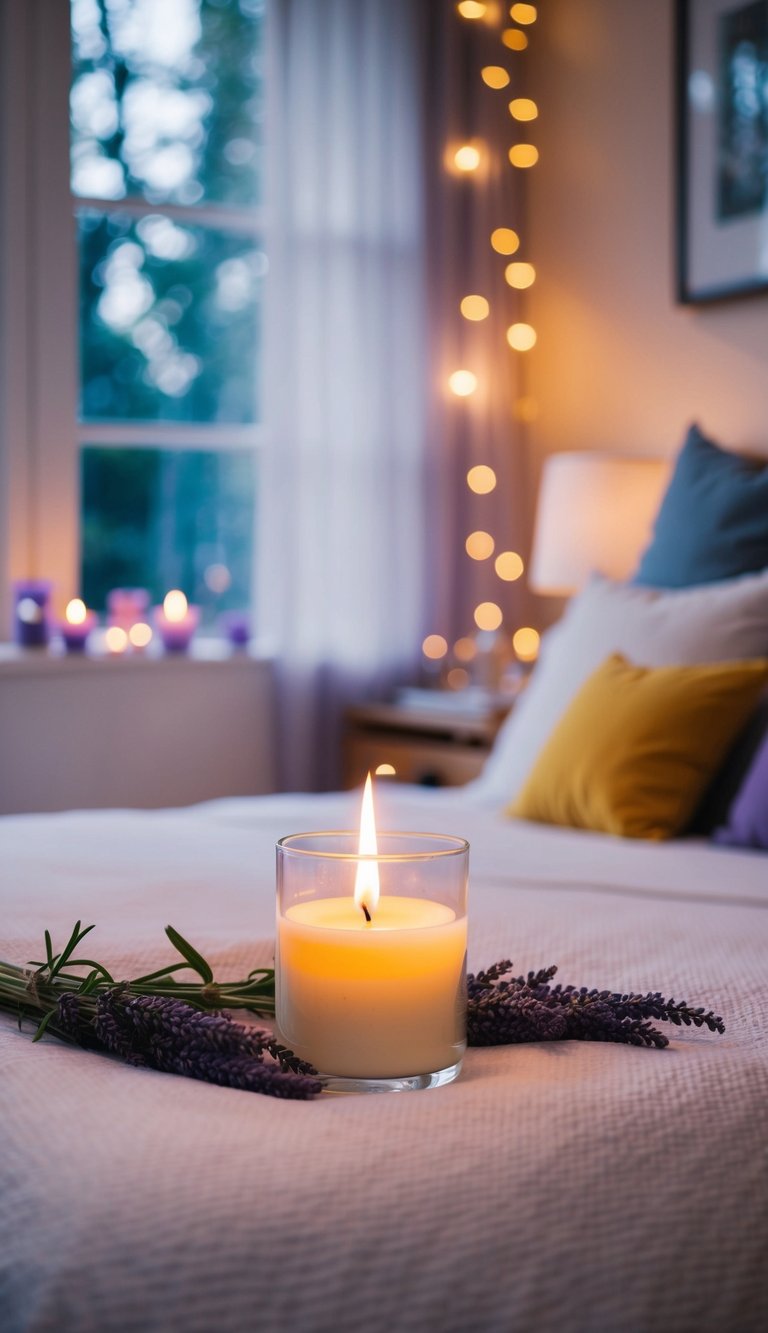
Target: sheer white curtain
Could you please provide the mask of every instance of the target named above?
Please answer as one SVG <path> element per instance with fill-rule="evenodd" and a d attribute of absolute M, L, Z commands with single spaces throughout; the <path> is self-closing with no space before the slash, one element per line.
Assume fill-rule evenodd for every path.
<path fill-rule="evenodd" d="M 269 10 L 269 158 L 267 203 L 270 270 L 265 318 L 265 417 L 269 434 L 261 474 L 259 621 L 277 657 L 279 701 L 278 745 L 282 784 L 289 788 L 320 787 L 339 780 L 335 766 L 339 711 L 346 700 L 379 690 L 412 670 L 422 634 L 424 569 L 422 560 L 425 390 L 423 315 L 423 227 L 418 6 L 407 0 L 274 0 Z"/>

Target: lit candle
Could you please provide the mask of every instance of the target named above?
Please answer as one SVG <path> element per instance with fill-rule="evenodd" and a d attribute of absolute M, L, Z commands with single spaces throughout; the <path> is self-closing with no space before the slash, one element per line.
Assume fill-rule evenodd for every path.
<path fill-rule="evenodd" d="M 150 603 L 150 596 L 148 590 L 141 588 L 114 588 L 107 594 L 107 617 L 108 625 L 120 628 L 128 634 L 134 624 L 146 621 Z"/>
<path fill-rule="evenodd" d="M 189 605 L 185 594 L 179 590 L 170 590 L 165 597 L 162 608 L 157 607 L 153 610 L 155 623 L 166 651 L 171 652 L 186 652 L 198 624 L 200 612 L 199 607 Z"/>
<path fill-rule="evenodd" d="M 87 610 L 84 602 L 79 598 L 75 598 L 68 603 L 65 612 L 65 620 L 61 623 L 60 628 L 66 651 L 70 653 L 84 652 L 86 647 L 88 638 L 97 621 L 97 615 L 92 611 Z"/>
<path fill-rule="evenodd" d="M 19 647 L 30 648 L 43 647 L 47 646 L 49 639 L 48 606 L 52 585 L 48 580 L 18 580 L 13 585 L 14 607 L 14 638 Z"/>
<path fill-rule="evenodd" d="M 282 839 L 278 845 L 277 1020 L 282 1041 L 327 1076 L 356 1085 L 424 1076 L 415 1086 L 434 1086 L 457 1076 L 465 1045 L 466 880 L 468 846 L 464 840 L 436 835 L 386 834 L 377 839 L 369 774 L 364 795 L 357 855 L 352 834 L 311 834 Z"/>

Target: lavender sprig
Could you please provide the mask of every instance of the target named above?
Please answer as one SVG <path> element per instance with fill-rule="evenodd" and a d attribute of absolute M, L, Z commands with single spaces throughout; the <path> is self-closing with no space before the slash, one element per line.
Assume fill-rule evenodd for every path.
<path fill-rule="evenodd" d="M 468 1040 L 470 1045 L 483 1046 L 521 1042 L 565 1039 L 614 1042 L 661 1049 L 669 1045 L 669 1039 L 651 1023 L 650 1019 L 704 1028 L 721 1033 L 726 1029 L 722 1018 L 700 1007 L 694 1008 L 683 1001 L 665 1000 L 660 993 L 627 994 L 550 984 L 557 970 L 555 966 L 518 976 L 511 976 L 512 962 L 503 960 L 482 971 L 468 976 Z"/>
<path fill-rule="evenodd" d="M 123 986 L 101 992 L 94 1005 L 73 991 L 62 995 L 56 1004 L 59 1028 L 80 1045 L 113 1053 L 134 1066 L 143 1066 L 224 1086 L 286 1098 L 307 1099 L 321 1093 L 323 1085 L 311 1066 L 280 1046 L 269 1032 L 235 1022 L 226 1014 L 203 1013 L 182 1001 L 165 997 L 131 996 Z"/>

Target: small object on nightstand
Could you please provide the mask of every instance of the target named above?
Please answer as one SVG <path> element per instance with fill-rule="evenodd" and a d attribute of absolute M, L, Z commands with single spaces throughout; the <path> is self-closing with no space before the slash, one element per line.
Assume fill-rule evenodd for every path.
<path fill-rule="evenodd" d="M 375 771 L 386 765 L 390 776 L 396 781 L 434 787 L 462 785 L 479 775 L 491 749 L 497 732 L 509 709 L 509 702 L 490 704 L 486 695 L 484 709 L 478 705 L 461 708 L 457 694 L 439 691 L 412 690 L 400 694 L 398 703 L 364 705 L 347 709 L 343 749 L 345 787 L 360 785 L 368 770 Z"/>

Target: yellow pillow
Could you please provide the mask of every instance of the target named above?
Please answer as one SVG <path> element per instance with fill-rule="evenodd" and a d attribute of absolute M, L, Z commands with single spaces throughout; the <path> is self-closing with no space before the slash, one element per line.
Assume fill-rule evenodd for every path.
<path fill-rule="evenodd" d="M 544 745 L 523 788 L 506 813 L 525 819 L 647 839 L 662 839 L 680 832 L 690 819 L 696 805 L 735 736 L 747 720 L 768 677 L 768 660 L 651 669 L 635 666 L 618 654 L 610 656 L 585 682 Z"/>

